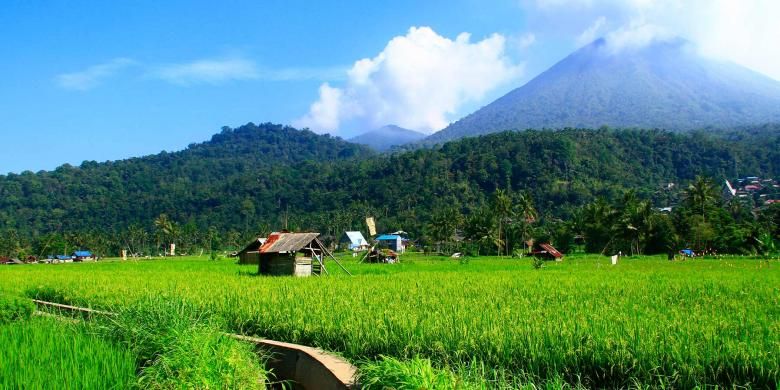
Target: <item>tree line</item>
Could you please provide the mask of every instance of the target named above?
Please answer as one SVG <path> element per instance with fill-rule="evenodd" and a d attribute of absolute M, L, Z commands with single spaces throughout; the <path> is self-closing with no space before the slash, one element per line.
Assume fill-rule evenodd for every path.
<path fill-rule="evenodd" d="M 752 251 L 757 247 L 735 245 L 742 238 L 764 242 L 762 234 L 773 234 L 771 213 L 717 203 L 718 196 L 708 197 L 702 212 L 694 213 L 685 191 L 664 191 L 666 184 L 686 185 L 706 176 L 715 193 L 722 179 L 748 175 L 774 177 L 780 170 L 780 125 L 722 131 L 703 131 L 680 134 L 660 130 L 584 129 L 508 132 L 460 140 L 439 146 L 380 155 L 337 138 L 270 124 L 249 124 L 236 129 L 225 128 L 208 142 L 192 145 L 184 151 L 108 163 L 84 162 L 80 167 L 64 166 L 53 171 L 0 176 L 0 255 L 65 253 L 68 248 L 82 247 L 113 256 L 120 250 L 156 255 L 173 236 L 180 251 L 189 253 L 236 248 L 255 237 L 276 229 L 314 230 L 335 241 L 344 230 L 360 229 L 366 216 L 375 216 L 381 231 L 404 230 L 421 245 L 436 251 L 467 244 L 478 252 L 510 254 L 532 238 L 559 242 L 562 247 L 579 245 L 597 253 L 617 249 L 627 253 L 656 253 L 671 245 L 701 245 L 727 251 Z M 671 214 L 660 214 L 655 208 L 676 205 Z M 166 229 L 156 223 L 161 216 L 172 224 Z"/>

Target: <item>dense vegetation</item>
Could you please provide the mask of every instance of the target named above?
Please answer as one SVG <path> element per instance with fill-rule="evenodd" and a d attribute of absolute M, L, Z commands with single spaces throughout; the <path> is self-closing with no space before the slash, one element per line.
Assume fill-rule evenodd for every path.
<path fill-rule="evenodd" d="M 0 385 L 4 389 L 55 389 L 59 388 L 78 389 L 128 389 L 135 381 L 135 359 L 131 352 L 97 337 L 90 333 L 84 326 L 66 323 L 48 318 L 30 318 L 19 322 L 0 324 Z"/>
<path fill-rule="evenodd" d="M 450 383 L 454 378 L 438 370 L 449 369 L 469 383 L 490 380 L 512 384 L 579 383 L 588 388 L 645 386 L 687 389 L 708 384 L 773 388 L 780 380 L 778 346 L 780 339 L 780 272 L 776 260 L 725 258 L 667 262 L 665 256 L 624 258 L 614 267 L 602 256 L 569 256 L 563 263 L 548 263 L 540 270 L 534 270 L 527 259 L 474 258 L 462 260 L 405 255 L 397 265 L 359 264 L 350 257 L 342 260 L 355 277 L 295 278 L 253 276 L 253 266 L 237 266 L 231 261 L 183 260 L 113 262 L 51 266 L 0 267 L 0 289 L 116 311 L 128 308 L 144 321 L 161 318 L 151 330 L 134 324 L 127 328 L 138 335 L 127 340 L 146 340 L 146 334 L 157 334 L 169 341 L 186 332 L 170 323 L 190 323 L 188 318 L 218 317 L 223 330 L 322 347 L 339 353 L 356 362 L 380 361 L 379 366 L 364 371 L 365 377 L 379 384 L 419 372 L 431 383 Z M 167 315 L 141 310 L 150 301 L 175 314 Z M 410 362 L 405 368 L 379 356 Z M 46 297 L 37 294 L 49 289 Z"/>
<path fill-rule="evenodd" d="M 287 227 L 294 230 L 312 229 L 333 237 L 346 229 L 359 228 L 365 216 L 377 216 L 380 230 L 405 230 L 425 245 L 448 241 L 453 231 L 466 233 L 472 221 L 469 241 L 483 251 L 503 247 L 505 253 L 523 246 L 520 239 L 509 241 L 498 237 L 497 216 L 482 212 L 494 208 L 497 190 L 505 191 L 512 204 L 533 205 L 535 236 L 583 236 L 585 225 L 562 233 L 560 221 L 576 222 L 585 207 L 599 200 L 619 210 L 628 190 L 644 209 L 683 204 L 688 185 L 700 174 L 718 180 L 748 175 L 774 177 L 780 174 L 780 127 L 774 125 L 728 132 L 698 132 L 679 134 L 656 130 L 579 130 L 507 132 L 457 141 L 442 146 L 380 156 L 339 139 L 268 124 L 257 126 L 250 124 L 237 129 L 225 129 L 210 141 L 192 146 L 184 151 L 109 163 L 86 162 L 79 167 L 63 166 L 52 172 L 27 173 L 0 176 L 0 255 L 12 256 L 62 254 L 84 246 L 102 255 L 118 253 L 120 249 L 156 256 L 166 242 L 175 242 L 182 252 L 241 246 L 253 235 Z M 723 216 L 717 221 L 745 224 L 738 228 L 755 236 L 771 231 L 777 222 L 777 211 L 764 218 L 768 222 L 756 228 L 750 207 L 725 217 L 716 186 L 711 181 L 705 202 L 709 211 Z M 673 226 L 679 229 L 681 245 L 692 244 L 686 226 Z M 491 239 L 489 229 L 503 245 L 486 245 Z M 433 232 L 442 222 L 449 224 L 442 232 Z M 686 225 L 691 221 L 678 218 L 672 223 Z M 603 219 L 606 231 L 615 223 Z M 510 218 L 510 210 L 504 210 L 501 218 Z M 678 184 L 672 189 L 666 189 L 669 182 Z"/>
<path fill-rule="evenodd" d="M 0 346 L 0 388 L 41 388 L 126 389 L 130 388 L 157 389 L 208 388 L 261 389 L 273 378 L 261 364 L 267 358 L 254 352 L 254 346 L 226 336 L 223 332 L 224 327 L 215 322 L 216 317 L 210 316 L 202 309 L 171 297 L 152 296 L 128 306 L 116 307 L 114 315 L 99 315 L 70 319 L 60 312 L 46 313 L 46 317 L 32 317 L 34 306 L 29 297 L 64 302 L 69 302 L 67 295 L 59 286 L 38 286 L 27 289 L 28 298 L 24 299 L 2 293 L 9 292 L 21 295 L 21 291 L 9 291 L 9 285 L 0 286 Z"/>

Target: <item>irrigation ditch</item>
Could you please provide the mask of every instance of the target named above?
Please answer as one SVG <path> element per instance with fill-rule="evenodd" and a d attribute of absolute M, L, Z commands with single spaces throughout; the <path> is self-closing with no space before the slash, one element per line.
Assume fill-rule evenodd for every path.
<path fill-rule="evenodd" d="M 236 334 L 226 333 L 227 336 L 254 345 L 257 350 L 268 354 L 272 357 L 264 363 L 268 369 L 272 370 L 276 378 L 292 385 L 293 389 L 312 390 L 351 390 L 360 388 L 357 382 L 357 368 L 342 358 L 326 351 L 316 348 L 295 344 Z M 88 319 L 94 316 L 114 316 L 114 313 L 86 308 L 33 299 L 40 313 L 47 314 L 54 312 L 75 314 Z"/>

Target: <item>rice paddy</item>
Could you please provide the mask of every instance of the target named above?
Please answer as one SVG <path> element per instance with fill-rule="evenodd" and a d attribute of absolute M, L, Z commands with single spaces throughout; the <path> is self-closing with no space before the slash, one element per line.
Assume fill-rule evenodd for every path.
<path fill-rule="evenodd" d="M 3 324 L 0 327 L 0 388 L 5 389 L 127 389 L 135 383 L 136 367 L 134 355 L 129 351 L 98 338 L 86 330 L 83 326 L 71 324 L 48 318 L 33 318 L 28 320 Z"/>
<path fill-rule="evenodd" d="M 223 330 L 321 347 L 367 367 L 387 356 L 393 362 L 430 362 L 435 370 L 448 370 L 470 387 L 515 387 L 522 383 L 615 387 L 666 386 L 686 388 L 707 385 L 744 386 L 757 388 L 778 387 L 780 373 L 780 264 L 753 259 L 733 258 L 669 262 L 659 257 L 640 257 L 622 260 L 617 266 L 610 266 L 608 258 L 592 256 L 570 257 L 562 263 L 550 263 L 535 271 L 528 260 L 488 258 L 460 260 L 409 255 L 401 265 L 368 265 L 347 261 L 346 265 L 355 277 L 340 276 L 303 278 L 253 276 L 255 267 L 195 258 L 177 260 L 110 262 L 93 264 L 5 267 L 0 270 L 0 290 L 115 311 L 143 300 L 183 300 L 206 315 L 218 318 Z"/>

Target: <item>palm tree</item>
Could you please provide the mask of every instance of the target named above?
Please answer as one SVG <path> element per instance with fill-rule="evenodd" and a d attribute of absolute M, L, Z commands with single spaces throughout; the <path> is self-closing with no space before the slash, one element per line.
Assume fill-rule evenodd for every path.
<path fill-rule="evenodd" d="M 154 225 L 157 230 L 158 248 L 162 242 L 166 242 L 166 243 L 172 239 L 176 230 L 176 228 L 174 224 L 167 215 L 163 213 L 154 220 Z"/>
<path fill-rule="evenodd" d="M 527 191 L 523 191 L 518 195 L 516 203 L 517 214 L 523 217 L 527 223 L 532 223 L 536 221 L 537 216 L 537 212 L 534 206 L 533 199 Z"/>
<path fill-rule="evenodd" d="M 685 200 L 692 210 L 700 211 L 702 218 L 706 219 L 705 211 L 707 206 L 713 203 L 716 198 L 714 186 L 709 178 L 701 176 L 697 176 L 685 191 Z"/>
<path fill-rule="evenodd" d="M 622 208 L 616 222 L 613 226 L 615 236 L 623 238 L 628 243 L 631 255 L 641 254 L 643 244 L 652 229 L 651 220 L 652 208 L 650 202 L 638 200 L 633 190 L 625 195 Z"/>
<path fill-rule="evenodd" d="M 493 196 L 492 210 L 497 220 L 498 226 L 498 236 L 496 240 L 499 257 L 501 254 L 501 249 L 503 241 L 502 238 L 502 228 L 504 224 L 512 214 L 512 201 L 508 194 L 503 189 L 497 189 Z"/>

